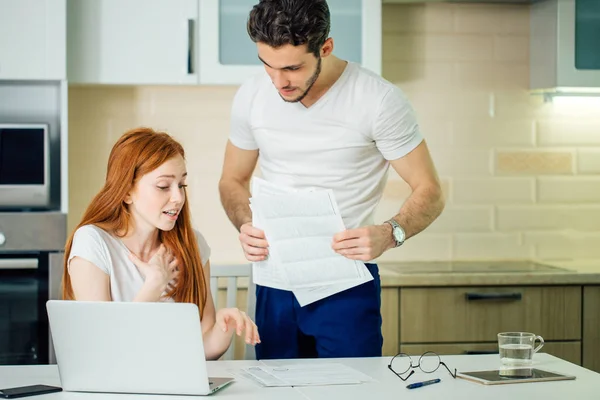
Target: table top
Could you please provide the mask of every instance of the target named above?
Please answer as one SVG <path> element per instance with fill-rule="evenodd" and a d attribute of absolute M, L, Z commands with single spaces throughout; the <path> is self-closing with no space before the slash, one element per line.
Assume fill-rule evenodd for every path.
<path fill-rule="evenodd" d="M 534 367 L 565 374 L 575 375 L 576 379 L 572 381 L 564 381 L 487 386 L 461 379 L 453 379 L 443 367 L 430 374 L 426 374 L 418 370 L 407 382 L 403 382 L 387 368 L 391 357 L 371 358 L 316 359 L 248 361 L 208 361 L 209 376 L 229 376 L 235 378 L 235 382 L 214 394 L 210 397 L 237 399 L 279 399 L 328 400 L 341 398 L 345 400 L 362 399 L 397 399 L 407 397 L 418 399 L 469 399 L 482 396 L 487 400 L 512 400 L 524 398 L 555 399 L 575 398 L 580 399 L 600 399 L 600 374 L 594 372 L 547 354 L 538 354 L 534 355 Z M 256 365 L 267 365 L 306 364 L 309 363 L 342 363 L 375 378 L 372 382 L 355 385 L 341 385 L 308 387 L 264 388 L 244 376 L 240 368 Z M 0 388 L 40 384 L 60 386 L 60 381 L 56 365 L 42 365 L 40 366 L 0 366 Z M 472 355 L 442 356 L 442 360 L 452 369 L 456 368 L 459 372 L 492 369 L 497 369 L 499 365 L 498 354 L 494 355 Z M 98 393 L 60 392 L 36 397 L 41 400 L 76 399 L 110 400 L 122 399 L 157 400 L 156 395 L 133 395 Z M 412 390 L 406 389 L 406 384 L 440 377 L 440 383 Z M 181 400 L 188 396 L 161 396 L 160 399 Z"/>

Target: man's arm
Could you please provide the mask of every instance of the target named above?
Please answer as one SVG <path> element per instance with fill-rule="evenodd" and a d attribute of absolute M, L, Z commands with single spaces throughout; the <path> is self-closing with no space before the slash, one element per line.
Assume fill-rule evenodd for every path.
<path fill-rule="evenodd" d="M 394 218 L 404 230 L 407 238 L 416 235 L 432 223 L 441 213 L 444 207 L 444 200 L 438 176 L 426 144 L 423 140 L 418 146 L 405 156 L 390 163 L 402 179 L 406 181 L 412 189 L 412 193 L 402 206 L 398 213 Z M 380 225 L 365 226 L 360 228 L 346 230 L 335 235 L 332 247 L 335 251 L 351 259 L 366 261 L 372 260 L 378 257 L 384 252 L 394 247 L 395 243 L 392 233 L 392 228 L 390 224 L 384 223 Z"/>
<path fill-rule="evenodd" d="M 415 235 L 423 230 L 433 222 L 441 213 L 444 207 L 445 203 L 438 176 L 425 141 L 424 141 L 404 157 L 390 162 L 390 164 L 398 174 L 412 188 L 412 193 L 402 206 L 399 212 L 394 218 L 403 228 L 407 238 Z"/>
<path fill-rule="evenodd" d="M 237 147 L 228 141 L 225 154 L 222 175 L 219 184 L 220 199 L 226 213 L 231 221 L 238 231 L 240 231 L 241 226 L 252 221 L 251 211 L 249 205 L 250 192 L 249 188 L 249 184 L 258 159 L 259 150 L 244 150 Z"/>
<path fill-rule="evenodd" d="M 390 162 L 390 164 L 398 174 L 412 188 L 412 193 L 399 210 L 398 214 L 393 217 L 405 231 L 406 239 L 419 233 L 431 224 L 443 211 L 445 203 L 438 176 L 425 141 L 422 141 L 415 149 L 402 158 Z M 389 233 L 389 249 L 395 245 L 391 232 L 392 228 L 388 223 L 383 225 Z"/>

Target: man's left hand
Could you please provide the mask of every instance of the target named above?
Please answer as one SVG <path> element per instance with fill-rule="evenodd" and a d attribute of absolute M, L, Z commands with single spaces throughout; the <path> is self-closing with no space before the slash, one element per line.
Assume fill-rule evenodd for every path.
<path fill-rule="evenodd" d="M 332 246 L 333 250 L 349 259 L 365 261 L 369 261 L 378 257 L 385 251 L 395 246 L 394 245 L 391 226 L 387 223 L 382 225 L 377 225 L 365 226 L 360 228 L 345 230 L 334 235 Z"/>

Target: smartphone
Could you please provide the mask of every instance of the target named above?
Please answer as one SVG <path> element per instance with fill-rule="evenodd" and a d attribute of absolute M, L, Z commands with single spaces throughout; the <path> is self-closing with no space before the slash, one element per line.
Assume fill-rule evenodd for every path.
<path fill-rule="evenodd" d="M 62 391 L 62 388 L 53 386 L 43 385 L 32 385 L 30 386 L 16 387 L 12 388 L 0 389 L 0 398 L 4 398 L 8 399 L 24 397 L 45 394 L 51 393 L 58 392 Z"/>

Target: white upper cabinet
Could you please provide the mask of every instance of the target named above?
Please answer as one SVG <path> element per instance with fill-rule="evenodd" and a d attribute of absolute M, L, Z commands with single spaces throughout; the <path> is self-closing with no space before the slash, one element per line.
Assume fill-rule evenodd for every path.
<path fill-rule="evenodd" d="M 198 84 L 197 52 L 198 26 L 198 0 L 67 0 L 67 28 L 68 32 L 67 47 L 67 72 L 69 83 L 124 84 Z"/>
<path fill-rule="evenodd" d="M 534 3 L 531 10 L 531 73 L 530 80 L 532 89 L 542 91 L 558 91 L 567 92 L 596 91 L 600 90 L 600 0 L 548 0 Z"/>
<path fill-rule="evenodd" d="M 246 28 L 246 23 L 250 10 L 259 0 L 200 0 L 199 69 L 201 84 L 240 84 L 249 77 L 264 69 L 257 55 L 256 45 L 250 40 Z M 343 59 L 354 61 L 379 74 L 381 73 L 381 0 L 328 0 L 331 17 L 331 30 L 330 35 L 334 40 L 334 54 Z"/>
<path fill-rule="evenodd" d="M 65 55 L 66 41 L 66 0 L 0 0 L 0 80 L 60 80 L 65 79 L 66 71 L 66 59 Z"/>

